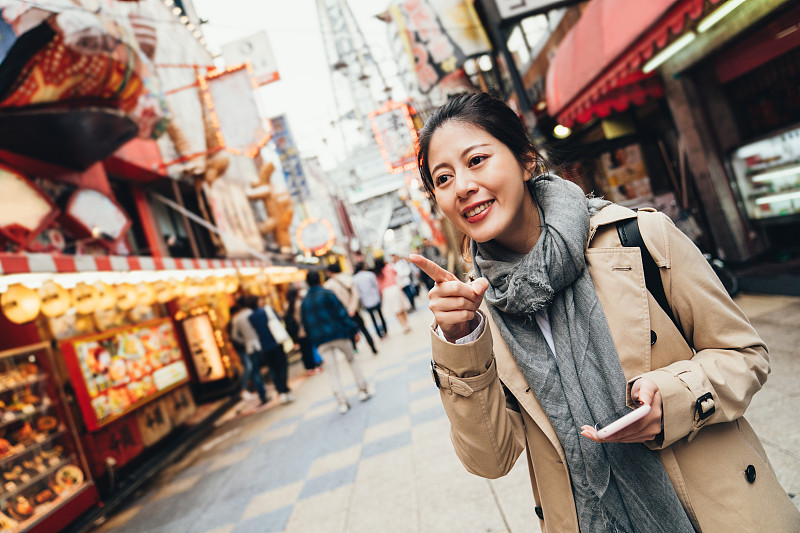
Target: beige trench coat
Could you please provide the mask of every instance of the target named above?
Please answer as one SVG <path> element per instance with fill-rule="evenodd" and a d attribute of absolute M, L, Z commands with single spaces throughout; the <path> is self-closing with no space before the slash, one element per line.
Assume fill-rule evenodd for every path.
<path fill-rule="evenodd" d="M 760 442 L 743 415 L 754 393 L 761 388 L 770 370 L 766 346 L 727 293 L 696 247 L 662 214 L 639 210 L 639 224 L 644 241 L 660 270 L 663 284 L 674 315 L 695 348 L 691 350 L 680 333 L 646 289 L 639 249 L 621 247 L 614 222 L 636 216 L 635 212 L 613 204 L 591 218 L 590 243 L 586 253 L 587 264 L 628 381 L 628 399 L 632 381 L 643 375 L 657 383 L 663 398 L 663 443 L 645 443 L 657 452 L 694 527 L 703 533 L 758 532 L 800 533 L 800 515 L 777 480 Z M 548 533 L 579 532 L 569 476 L 563 452 L 555 432 L 483 304 L 482 311 L 489 325 L 476 341 L 462 345 L 448 343 L 432 332 L 434 371 L 451 428 L 451 437 L 456 453 L 468 471 L 483 477 L 495 478 L 508 474 L 522 451 L 526 450 L 535 503 L 542 530 Z M 697 409 L 697 400 L 710 392 L 715 412 L 703 419 L 698 413 L 709 413 L 712 404 L 706 401 Z M 651 331 L 657 340 L 651 345 Z"/>

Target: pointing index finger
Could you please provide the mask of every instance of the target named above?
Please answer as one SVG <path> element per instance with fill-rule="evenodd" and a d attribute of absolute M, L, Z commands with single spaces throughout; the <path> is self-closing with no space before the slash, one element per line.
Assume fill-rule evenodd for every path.
<path fill-rule="evenodd" d="M 437 283 L 442 283 L 448 281 L 460 281 L 455 275 L 437 265 L 437 264 L 418 254 L 412 254 L 408 257 L 414 264 L 428 275 Z"/>

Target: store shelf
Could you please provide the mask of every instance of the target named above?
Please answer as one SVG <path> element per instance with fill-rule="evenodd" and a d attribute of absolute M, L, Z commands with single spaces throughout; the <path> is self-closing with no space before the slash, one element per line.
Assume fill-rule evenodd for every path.
<path fill-rule="evenodd" d="M 74 488 L 65 489 L 55 500 L 38 505 L 34 508 L 34 512 L 30 517 L 23 521 L 17 521 L 17 527 L 15 531 L 27 531 L 58 509 L 65 505 L 78 494 L 93 483 L 85 481 Z"/>
<path fill-rule="evenodd" d="M 40 405 L 37 406 L 32 410 L 28 412 L 12 413 L 6 413 L 13 415 L 8 417 L 4 415 L 2 420 L 0 420 L 0 429 L 1 429 L 19 421 L 27 421 L 37 414 L 45 412 L 53 407 L 52 402 L 47 398 L 45 398 Z"/>
<path fill-rule="evenodd" d="M 760 196 L 755 199 L 755 204 L 760 205 L 774 203 L 792 200 L 800 200 L 800 190 L 795 190 L 793 191 L 788 191 L 776 193 L 769 194 L 762 196 Z"/>
<path fill-rule="evenodd" d="M 21 382 L 10 385 L 0 385 L 0 394 L 10 391 L 17 390 L 23 388 L 32 386 L 47 380 L 47 376 L 44 374 L 36 374 L 38 375 L 32 376 Z"/>
<path fill-rule="evenodd" d="M 4 492 L 0 497 L 0 507 L 4 506 L 7 501 L 15 497 L 36 484 L 53 474 L 62 467 L 74 462 L 75 458 L 73 456 L 58 462 L 57 464 L 50 466 L 45 470 L 32 477 L 27 481 L 20 484 L 12 491 Z"/>
<path fill-rule="evenodd" d="M 10 462 L 18 459 L 28 454 L 42 449 L 43 447 L 64 435 L 67 432 L 63 429 L 59 429 L 59 430 L 49 435 L 41 441 L 35 442 L 27 446 L 22 451 L 14 452 L 4 457 L 0 457 L 0 469 Z"/>

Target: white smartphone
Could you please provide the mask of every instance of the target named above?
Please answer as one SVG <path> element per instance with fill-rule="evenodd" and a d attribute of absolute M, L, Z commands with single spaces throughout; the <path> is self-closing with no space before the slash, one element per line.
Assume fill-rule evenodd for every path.
<path fill-rule="evenodd" d="M 641 419 L 649 413 L 651 409 L 651 405 L 644 404 L 599 430 L 598 431 L 598 436 L 602 439 L 606 439 L 622 429 Z"/>

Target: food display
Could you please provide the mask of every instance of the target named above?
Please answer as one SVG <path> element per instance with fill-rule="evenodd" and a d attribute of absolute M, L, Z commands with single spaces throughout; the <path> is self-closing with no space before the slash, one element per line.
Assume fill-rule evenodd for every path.
<path fill-rule="evenodd" d="M 794 128 L 740 147 L 732 153 L 731 163 L 748 216 L 752 219 L 765 220 L 789 216 L 796 216 L 800 214 L 800 128 Z"/>
<path fill-rule="evenodd" d="M 66 425 L 61 418 L 58 403 L 48 377 L 48 371 L 41 361 L 45 348 L 0 355 L 0 404 L 2 411 L 0 418 L 0 529 L 3 533 L 23 531 L 46 515 L 55 507 L 72 497 L 85 484 L 83 470 L 79 467 L 74 445 Z"/>
<path fill-rule="evenodd" d="M 172 323 L 169 319 L 159 319 L 132 327 L 108 331 L 100 334 L 76 338 L 63 342 L 61 346 L 88 429 L 94 430 L 183 383 L 188 380 L 188 371 L 179 346 Z"/>

